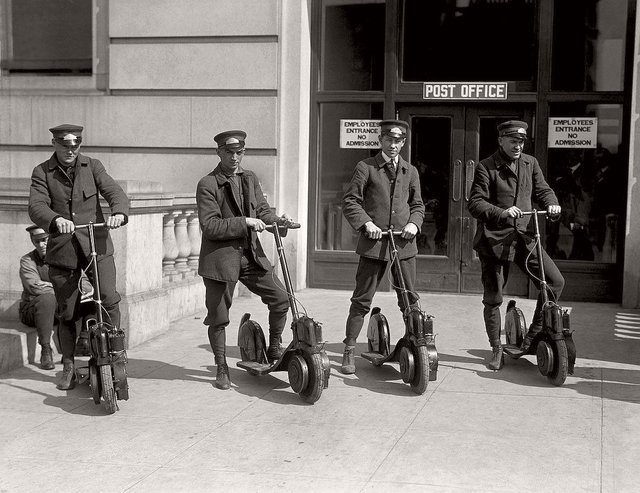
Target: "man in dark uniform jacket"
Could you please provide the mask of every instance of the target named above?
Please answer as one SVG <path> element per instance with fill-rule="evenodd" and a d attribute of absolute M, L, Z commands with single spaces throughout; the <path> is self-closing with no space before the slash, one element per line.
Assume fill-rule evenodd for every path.
<path fill-rule="evenodd" d="M 343 214 L 351 226 L 361 233 L 355 251 L 360 257 L 356 275 L 356 283 L 346 324 L 345 346 L 341 371 L 345 374 L 355 374 L 355 360 L 354 353 L 357 338 L 361 330 L 365 316 L 370 310 L 371 303 L 389 262 L 388 239 L 382 237 L 382 232 L 392 227 L 402 233 L 397 241 L 398 255 L 409 298 L 411 305 L 419 299 L 415 291 L 417 245 L 414 240 L 424 220 L 424 206 L 421 196 L 419 176 L 417 169 L 402 158 L 399 154 L 406 140 L 409 124 L 400 120 L 383 120 L 380 124 L 381 153 L 357 163 L 349 185 L 343 198 Z M 405 312 L 401 289 L 396 289 L 400 311 Z M 393 269 L 394 286 L 400 286 Z"/>
<path fill-rule="evenodd" d="M 55 322 L 56 302 L 52 284 L 49 277 L 49 267 L 45 262 L 45 258 L 49 236 L 47 232 L 36 225 L 32 225 L 26 228 L 30 235 L 30 239 L 35 249 L 21 257 L 20 261 L 19 274 L 23 287 L 23 291 L 19 307 L 20 319 L 23 324 L 36 328 L 41 349 L 40 365 L 42 369 L 50 370 L 55 368 L 51 345 L 51 338 Z"/>
<path fill-rule="evenodd" d="M 288 215 L 277 216 L 266 201 L 257 176 L 251 171 L 240 166 L 245 152 L 246 133 L 238 129 L 216 134 L 217 152 L 220 162 L 214 170 L 199 181 L 196 191 L 196 198 L 202 237 L 198 272 L 205 283 L 207 315 L 203 323 L 208 326 L 208 335 L 217 368 L 216 386 L 221 389 L 231 388 L 226 355 L 226 327 L 229 322 L 229 313 L 236 284 L 239 280 L 251 291 L 259 296 L 269 309 L 269 346 L 266 354 L 270 361 L 278 360 L 282 353 L 280 344 L 289 306 L 288 298 L 285 287 L 273 273 L 273 269 L 262 248 L 257 233 L 263 231 L 268 224 L 291 221 Z"/>
<path fill-rule="evenodd" d="M 481 161 L 476 168 L 468 205 L 469 212 L 478 221 L 473 247 L 478 253 L 482 269 L 484 316 L 486 330 L 492 350 L 492 358 L 488 366 L 494 370 L 502 369 L 503 351 L 500 340 L 501 321 L 500 308 L 503 301 L 503 288 L 507 281 L 510 263 L 515 262 L 529 277 L 539 289 L 538 272 L 538 258 L 533 236 L 526 231 L 532 216 L 523 216 L 522 212 L 532 210 L 532 200 L 552 215 L 559 215 L 561 211 L 556 195 L 546 182 L 538 162 L 535 158 L 522 152 L 527 136 L 527 123 L 520 121 L 507 121 L 497 126 L 499 149 L 491 156 Z M 564 286 L 564 278 L 551 258 L 544 251 L 542 260 L 548 284 L 554 299 L 559 298 Z M 542 297 L 539 295 L 532 322 L 521 349 L 527 352 L 535 334 L 542 328 Z"/>
<path fill-rule="evenodd" d="M 53 136 L 54 155 L 34 168 L 31 179 L 29 206 L 29 214 L 33 222 L 51 234 L 48 245 L 45 261 L 50 266 L 49 273 L 57 299 L 59 314 L 59 326 L 58 333 L 63 359 L 63 374 L 56 387 L 64 391 L 73 388 L 76 382 L 74 358 L 78 328 L 84 314 L 80 311 L 78 282 L 90 259 L 89 235 L 87 229 L 75 230 L 75 224 L 105 222 L 108 228 L 97 228 L 95 236 L 103 308 L 106 312 L 105 321 L 114 326 L 120 325 L 119 295 L 116 290 L 116 274 L 113 256 L 113 245 L 107 229 L 113 229 L 126 224 L 129 207 L 127 195 L 106 171 L 101 162 L 79 153 L 82 140 L 83 126 L 65 124 L 49 129 Z M 105 198 L 111 208 L 111 215 L 104 219 L 100 202 L 100 195 Z M 93 310 L 92 305 L 84 310 Z"/>

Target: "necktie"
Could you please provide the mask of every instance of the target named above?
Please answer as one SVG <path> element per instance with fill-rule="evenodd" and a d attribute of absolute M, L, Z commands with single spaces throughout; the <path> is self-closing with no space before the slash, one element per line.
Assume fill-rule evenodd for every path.
<path fill-rule="evenodd" d="M 393 161 L 390 161 L 386 163 L 386 164 L 389 174 L 391 180 L 395 180 L 396 176 L 396 172 Z"/>

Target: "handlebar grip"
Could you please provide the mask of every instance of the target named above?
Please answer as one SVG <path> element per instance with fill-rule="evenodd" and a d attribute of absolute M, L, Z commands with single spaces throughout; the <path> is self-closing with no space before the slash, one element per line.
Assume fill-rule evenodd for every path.
<path fill-rule="evenodd" d="M 382 231 L 382 236 L 388 236 L 390 232 L 395 236 L 400 236 L 402 235 L 402 231 L 397 230 L 393 230 L 393 231 Z"/>

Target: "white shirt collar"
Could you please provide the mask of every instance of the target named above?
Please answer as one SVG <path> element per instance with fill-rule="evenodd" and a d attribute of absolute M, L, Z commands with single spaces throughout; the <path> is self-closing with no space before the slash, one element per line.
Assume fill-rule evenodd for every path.
<path fill-rule="evenodd" d="M 397 167 L 398 163 L 398 156 L 396 156 L 393 160 L 382 151 L 381 151 L 383 158 L 384 156 L 385 162 L 393 161 L 394 167 Z"/>

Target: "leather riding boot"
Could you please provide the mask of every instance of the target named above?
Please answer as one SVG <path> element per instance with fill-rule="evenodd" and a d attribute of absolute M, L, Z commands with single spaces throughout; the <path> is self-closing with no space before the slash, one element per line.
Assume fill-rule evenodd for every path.
<path fill-rule="evenodd" d="M 276 361 L 281 357 L 283 353 L 283 349 L 280 344 L 281 340 L 281 336 L 270 336 L 269 341 L 269 346 L 267 350 L 267 358 L 270 363 Z"/>
<path fill-rule="evenodd" d="M 43 343 L 41 347 L 41 354 L 40 363 L 41 369 L 48 370 L 54 369 L 55 365 L 53 361 L 52 349 L 50 344 Z"/>
<path fill-rule="evenodd" d="M 495 371 L 501 370 L 504 364 L 504 357 L 503 350 L 502 346 L 498 340 L 497 342 L 492 344 L 492 358 L 488 366 L 491 369 Z"/>
<path fill-rule="evenodd" d="M 521 347 L 522 352 L 526 354 L 530 351 L 531 345 L 533 341 L 536 336 L 542 329 L 541 324 L 540 326 L 532 324 L 529 329 L 522 342 Z"/>
<path fill-rule="evenodd" d="M 349 346 L 345 345 L 343 356 L 342 365 L 340 371 L 344 374 L 355 374 L 356 369 L 355 368 L 355 346 Z"/>
<path fill-rule="evenodd" d="M 216 387 L 223 390 L 226 390 L 230 388 L 230 382 L 228 366 L 226 363 L 217 365 Z"/>
<path fill-rule="evenodd" d="M 74 364 L 73 360 L 63 360 L 63 372 L 61 377 L 56 387 L 60 390 L 70 390 L 74 388 L 76 384 L 77 380 Z"/>

